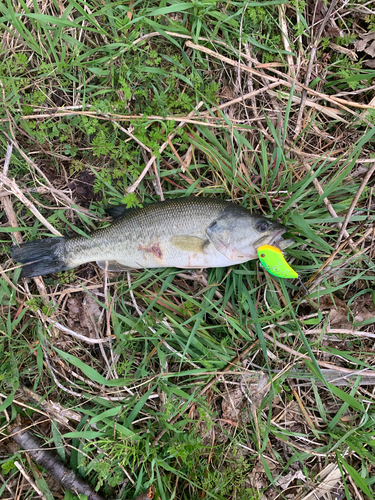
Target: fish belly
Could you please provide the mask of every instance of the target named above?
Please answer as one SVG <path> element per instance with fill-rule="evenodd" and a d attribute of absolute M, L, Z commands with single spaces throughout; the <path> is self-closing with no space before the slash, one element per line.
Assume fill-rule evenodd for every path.
<path fill-rule="evenodd" d="M 174 248 L 169 244 L 162 244 L 159 242 L 138 243 L 138 247 L 125 255 L 120 253 L 114 256 L 114 260 L 118 262 L 123 267 L 127 267 L 133 269 L 171 267 L 176 267 L 184 269 L 190 269 L 216 267 L 226 267 L 238 263 L 247 261 L 244 259 L 239 262 L 233 262 L 216 250 L 213 245 L 209 245 L 202 251 L 186 251 Z"/>

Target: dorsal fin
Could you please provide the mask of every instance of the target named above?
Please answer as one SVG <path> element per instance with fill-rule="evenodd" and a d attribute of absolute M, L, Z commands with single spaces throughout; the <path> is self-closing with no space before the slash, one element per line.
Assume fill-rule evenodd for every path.
<path fill-rule="evenodd" d="M 129 208 L 125 206 L 127 205 L 122 204 L 122 205 L 107 207 L 104 211 L 115 220 L 119 219 L 120 218 L 127 213 L 138 209 L 140 207 Z"/>

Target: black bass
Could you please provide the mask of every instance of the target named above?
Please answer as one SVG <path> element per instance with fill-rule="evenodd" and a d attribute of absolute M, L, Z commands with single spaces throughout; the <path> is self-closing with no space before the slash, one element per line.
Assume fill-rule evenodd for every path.
<path fill-rule="evenodd" d="M 124 206 L 116 207 L 111 212 L 116 215 L 115 221 L 108 227 L 91 232 L 87 236 L 55 237 L 35 241 L 12 247 L 11 253 L 13 260 L 23 263 L 22 277 L 32 277 L 67 270 L 95 260 L 100 267 L 109 271 L 120 271 L 134 269 L 170 267 L 189 269 L 231 266 L 257 258 L 257 248 L 262 245 L 273 245 L 283 249 L 293 243 L 291 240 L 283 240 L 282 236 L 286 231 L 286 227 L 259 216 L 253 215 L 246 209 L 238 205 L 218 199 L 197 197 L 186 197 L 159 202 L 140 208 L 128 209 Z"/>

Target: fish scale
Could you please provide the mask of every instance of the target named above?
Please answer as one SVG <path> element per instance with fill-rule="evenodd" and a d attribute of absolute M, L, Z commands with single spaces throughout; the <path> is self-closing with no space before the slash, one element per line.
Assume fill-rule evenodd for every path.
<path fill-rule="evenodd" d="M 187 197 L 159 202 L 140 208 L 115 207 L 118 216 L 110 226 L 92 232 L 85 236 L 50 238 L 27 243 L 12 248 L 12 258 L 23 264 L 22 276 L 27 277 L 41 275 L 73 268 L 88 262 L 96 261 L 100 267 L 113 271 L 132 269 L 168 267 L 190 268 L 223 267 L 248 261 L 257 257 L 256 248 L 262 244 L 278 244 L 284 248 L 293 242 L 289 240 L 282 240 L 282 234 L 287 230 L 284 226 L 252 213 L 239 205 L 215 198 Z"/>

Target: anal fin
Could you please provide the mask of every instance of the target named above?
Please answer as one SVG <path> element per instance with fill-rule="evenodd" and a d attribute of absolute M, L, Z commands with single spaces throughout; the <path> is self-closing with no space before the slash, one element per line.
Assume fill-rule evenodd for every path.
<path fill-rule="evenodd" d="M 117 261 L 111 260 L 113 261 L 96 261 L 97 265 L 103 270 L 107 269 L 107 271 L 112 272 L 119 272 L 130 271 L 134 269 L 126 266 L 122 264 Z"/>

